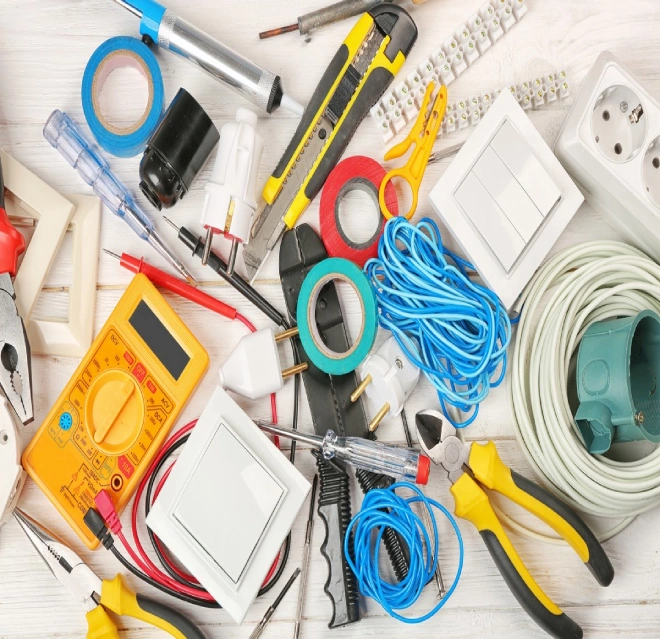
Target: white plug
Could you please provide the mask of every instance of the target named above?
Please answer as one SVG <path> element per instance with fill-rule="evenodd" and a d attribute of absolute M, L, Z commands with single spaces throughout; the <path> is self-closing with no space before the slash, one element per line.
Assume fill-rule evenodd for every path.
<path fill-rule="evenodd" d="M 248 109 L 239 108 L 236 113 L 236 121 L 226 124 L 222 127 L 218 153 L 210 180 L 206 186 L 206 196 L 202 212 L 201 223 L 207 230 L 206 244 L 202 260 L 203 265 L 207 264 L 214 234 L 222 234 L 233 242 L 226 271 L 230 276 L 233 272 L 239 244 L 247 241 L 252 218 L 257 206 L 257 176 L 264 145 L 263 138 L 256 133 L 257 115 Z"/>
<path fill-rule="evenodd" d="M 12 410 L 4 397 L 0 395 L 0 527 L 10 518 L 19 497 L 27 475 L 20 465 L 20 448 L 17 431 L 17 423 Z"/>
<path fill-rule="evenodd" d="M 369 425 L 369 431 L 373 433 L 384 418 L 388 416 L 395 417 L 399 415 L 403 409 L 404 404 L 417 384 L 420 376 L 420 369 L 408 359 L 393 335 L 384 343 L 376 353 L 367 358 L 360 368 L 360 374 L 362 381 L 351 396 L 351 401 L 355 402 L 364 392 L 371 401 L 381 407 Z"/>
<path fill-rule="evenodd" d="M 220 384 L 225 389 L 239 394 L 250 399 L 258 399 L 278 391 L 283 387 L 284 379 L 308 369 L 306 363 L 298 364 L 282 371 L 279 353 L 277 349 L 277 343 L 289 336 L 289 332 L 276 334 L 272 328 L 266 328 L 247 335 L 242 338 L 219 370 Z"/>

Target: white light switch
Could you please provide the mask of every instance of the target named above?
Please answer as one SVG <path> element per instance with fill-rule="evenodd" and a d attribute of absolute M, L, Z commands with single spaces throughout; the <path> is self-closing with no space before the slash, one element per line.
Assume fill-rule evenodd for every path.
<path fill-rule="evenodd" d="M 525 242 L 521 236 L 516 230 L 473 171 L 466 176 L 466 177 L 455 193 L 456 199 L 470 219 L 478 233 L 482 236 L 493 252 L 504 269 L 508 272 L 525 247 Z"/>
<path fill-rule="evenodd" d="M 561 192 L 547 171 L 535 156 L 530 147 L 508 120 L 505 120 L 491 143 L 492 147 L 519 182 L 544 217 L 549 214 L 561 198 Z"/>
<path fill-rule="evenodd" d="M 543 217 L 534 203 L 518 181 L 494 150 L 489 145 L 475 165 L 473 171 L 525 243 L 529 242 L 543 221 Z"/>
<path fill-rule="evenodd" d="M 220 424 L 187 484 L 174 511 L 174 515 L 232 581 L 238 583 L 284 492 L 279 484 L 245 446 L 224 424 Z M 213 499 L 202 500 L 198 497 L 209 490 L 213 490 Z"/>
<path fill-rule="evenodd" d="M 456 240 L 468 261 L 472 263 L 487 286 L 497 294 L 507 309 L 512 309 L 517 299 L 584 199 L 582 195 L 526 114 L 509 91 L 502 91 L 429 195 L 431 204 Z"/>

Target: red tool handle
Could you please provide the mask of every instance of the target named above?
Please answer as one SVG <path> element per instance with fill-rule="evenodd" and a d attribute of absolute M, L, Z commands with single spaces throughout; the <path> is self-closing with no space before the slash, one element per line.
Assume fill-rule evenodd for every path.
<path fill-rule="evenodd" d="M 143 259 L 139 259 L 122 252 L 120 262 L 121 266 L 134 273 L 142 273 L 147 276 L 152 283 L 176 294 L 214 312 L 224 316 L 231 320 L 235 319 L 237 313 L 236 309 L 213 297 L 201 291 L 147 263 Z"/>
<path fill-rule="evenodd" d="M 12 277 L 16 275 L 18 259 L 25 249 L 25 240 L 22 234 L 15 229 L 11 224 L 4 208 L 0 208 L 0 274 L 9 272 Z"/>

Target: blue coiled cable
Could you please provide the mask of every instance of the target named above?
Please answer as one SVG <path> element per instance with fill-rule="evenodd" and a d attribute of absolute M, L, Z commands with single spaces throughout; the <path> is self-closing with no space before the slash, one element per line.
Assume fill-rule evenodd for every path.
<path fill-rule="evenodd" d="M 361 594 L 375 599 L 389 615 L 405 623 L 414 624 L 424 622 L 436 614 L 447 602 L 456 588 L 461 576 L 464 558 L 464 545 L 457 523 L 448 510 L 437 501 L 427 498 L 417 486 L 408 482 L 397 482 L 388 488 L 369 491 L 364 497 L 361 510 L 351 519 L 344 538 L 344 554 L 351 569 L 356 576 Z M 445 597 L 430 611 L 423 616 L 411 618 L 403 616 L 395 611 L 409 608 L 417 601 L 424 587 L 433 577 L 438 560 L 439 539 L 437 525 L 432 507 L 441 511 L 452 525 L 457 536 L 459 547 L 459 562 L 455 578 Z M 409 547 L 410 561 L 408 574 L 403 581 L 393 584 L 381 577 L 379 569 L 379 557 L 384 530 L 388 527 L 396 531 Z M 420 503 L 428 510 L 433 527 L 433 546 L 428 531 L 421 520 L 411 509 L 412 503 Z M 413 491 L 414 496 L 406 498 L 397 495 L 395 491 L 404 488 Z"/>
<path fill-rule="evenodd" d="M 429 218 L 423 218 L 416 226 L 399 216 L 388 221 L 378 245 L 378 257 L 365 263 L 365 270 L 379 302 L 379 325 L 391 331 L 408 358 L 423 371 L 437 391 L 443 411 L 455 427 L 464 427 L 473 422 L 478 413 L 479 403 L 485 399 L 491 387 L 497 387 L 504 378 L 506 370 L 506 350 L 511 338 L 511 322 L 499 298 L 488 288 L 469 279 L 467 269 L 473 269 L 471 264 L 445 248 L 437 224 Z M 446 403 L 456 407 L 468 415 L 464 421 L 455 422 L 446 410 Z"/>

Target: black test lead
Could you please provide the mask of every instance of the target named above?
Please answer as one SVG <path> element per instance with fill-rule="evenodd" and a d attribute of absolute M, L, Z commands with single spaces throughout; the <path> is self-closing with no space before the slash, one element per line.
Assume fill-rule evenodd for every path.
<path fill-rule="evenodd" d="M 296 568 L 296 569 L 287 582 L 271 606 L 267 610 L 264 616 L 250 636 L 249 639 L 258 639 L 261 635 L 265 627 L 273 615 L 276 609 L 301 572 L 301 568 Z"/>

